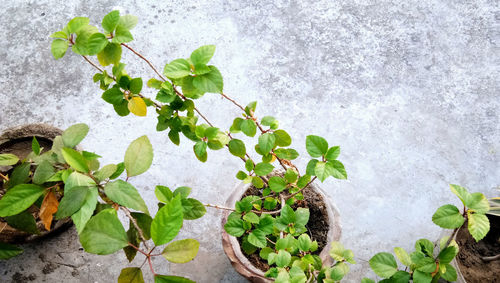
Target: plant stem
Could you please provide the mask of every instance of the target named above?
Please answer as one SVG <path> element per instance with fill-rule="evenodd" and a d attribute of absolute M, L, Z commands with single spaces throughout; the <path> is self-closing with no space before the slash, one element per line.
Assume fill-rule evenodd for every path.
<path fill-rule="evenodd" d="M 266 236 L 266 240 L 275 245 L 277 244 L 271 240 L 267 237 Z"/>
<path fill-rule="evenodd" d="M 156 277 L 156 273 L 155 273 L 152 265 L 151 258 L 150 256 L 147 256 L 148 263 L 151 271 L 154 277 L 155 275 Z"/>
<path fill-rule="evenodd" d="M 7 181 L 9 181 L 9 178 L 1 173 L 0 172 L 0 177 L 1 177 Z"/>
<path fill-rule="evenodd" d="M 148 254 L 142 250 L 131 243 L 129 241 L 128 245 L 132 247 L 139 252 L 146 256 L 148 256 Z"/>
<path fill-rule="evenodd" d="M 130 219 L 134 226 L 137 230 L 139 235 L 145 246 L 147 250 L 150 250 L 149 246 L 148 246 L 146 238 L 144 236 L 142 229 L 140 229 L 138 225 L 136 220 L 132 216 L 129 209 L 123 206 L 120 206 L 120 207 L 124 212 L 129 219 Z"/>
<path fill-rule="evenodd" d="M 305 189 L 313 182 L 317 179 L 317 176 L 314 176 L 307 185 L 303 187 L 303 188 L 287 197 L 286 199 L 289 199 L 293 197 L 304 190 Z"/>
<path fill-rule="evenodd" d="M 141 54 L 133 49 L 131 47 L 124 43 L 121 43 L 121 45 L 125 47 L 131 51 L 136 55 L 146 62 L 160 78 L 164 81 L 166 81 L 166 78 L 156 69 L 154 65 Z"/>

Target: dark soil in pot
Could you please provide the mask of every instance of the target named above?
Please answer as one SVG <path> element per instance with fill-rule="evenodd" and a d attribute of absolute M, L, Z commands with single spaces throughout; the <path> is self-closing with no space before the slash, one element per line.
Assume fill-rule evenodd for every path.
<path fill-rule="evenodd" d="M 303 191 L 304 199 L 296 202 L 295 204 L 291 206 L 294 210 L 300 207 L 309 208 L 310 214 L 309 222 L 306 226 L 308 230 L 308 233 L 312 240 L 316 240 L 318 243 L 318 249 L 314 254 L 319 254 L 323 248 L 327 245 L 327 238 L 329 230 L 329 220 L 323 197 L 317 192 L 308 188 Z M 266 260 L 261 259 L 259 255 L 259 250 L 250 255 L 246 254 L 242 249 L 242 252 L 254 266 L 265 272 L 270 268 Z M 256 195 L 262 198 L 262 191 L 252 186 L 245 192 L 242 198 L 252 195 Z M 238 238 L 241 247 L 242 245 L 242 238 Z M 265 208 L 263 211 L 267 211 Z"/>
<path fill-rule="evenodd" d="M 488 262 L 483 261 L 481 257 L 492 256 L 500 254 L 500 217 L 489 215 L 488 216 L 490 223 L 490 230 L 484 239 L 478 242 L 475 241 L 466 229 L 460 229 L 457 235 L 456 240 L 460 248 L 460 249 L 457 259 L 461 272 L 467 282 L 473 283 L 486 282 L 500 282 L 500 260 L 496 260 Z M 463 225 L 466 227 L 467 223 Z"/>
<path fill-rule="evenodd" d="M 22 161 L 32 150 L 32 139 L 34 135 L 44 152 L 51 149 L 52 145 L 52 139 L 56 136 L 62 134 L 61 130 L 46 124 L 31 124 L 8 129 L 0 136 L 0 153 L 8 153 L 16 155 Z M 27 242 L 60 232 L 70 227 L 72 223 L 69 218 L 58 220 L 53 220 L 50 231 L 47 231 L 39 218 L 39 207 L 33 205 L 27 210 L 34 216 L 39 234 L 33 234 L 23 231 L 17 229 L 8 225 L 6 220 L 0 217 L 0 242 L 17 244 Z M 13 168 L 12 166 L 0 166 L 0 172 L 5 175 L 11 175 Z M 6 188 L 0 186 L 0 198 L 5 194 Z M 60 200 L 63 196 L 56 193 L 56 197 Z M 30 170 L 33 172 L 33 168 Z"/>

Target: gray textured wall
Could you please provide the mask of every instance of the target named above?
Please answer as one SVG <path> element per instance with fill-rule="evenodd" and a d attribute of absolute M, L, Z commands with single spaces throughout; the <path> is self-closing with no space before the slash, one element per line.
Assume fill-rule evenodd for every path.
<path fill-rule="evenodd" d="M 133 32 L 136 39 L 131 45 L 142 52 L 160 67 L 173 58 L 187 57 L 197 46 L 214 43 L 218 46 L 214 60 L 224 76 L 226 92 L 243 103 L 259 100 L 257 115 L 274 115 L 294 139 L 295 148 L 305 156 L 304 140 L 307 134 L 319 134 L 343 148 L 341 156 L 349 175 L 349 181 L 328 180 L 322 186 L 333 196 L 342 216 L 344 245 L 354 250 L 359 264 L 353 267 L 347 281 L 355 281 L 370 272 L 366 261 L 377 251 L 390 251 L 395 245 L 410 249 L 419 237 L 437 238 L 440 230 L 431 223 L 431 214 L 443 203 L 457 203 L 446 184 L 457 183 L 490 196 L 500 184 L 499 68 L 500 14 L 498 1 L 283 1 L 161 1 L 72 1 L 6 1 L 0 13 L 0 71 L 0 129 L 31 122 L 47 122 L 64 128 L 76 122 L 85 122 L 91 126 L 91 131 L 83 146 L 103 155 L 103 164 L 120 161 L 128 144 L 140 135 L 148 134 L 156 151 L 153 166 L 149 172 L 132 180 L 140 188 L 151 209 L 155 209 L 153 188 L 158 184 L 172 186 L 187 185 L 193 187 L 195 197 L 207 202 L 222 204 L 238 181 L 233 177 L 242 164 L 225 152 L 209 152 L 209 161 L 203 164 L 194 159 L 190 142 L 184 141 L 179 148 L 169 143 L 166 133 L 155 133 L 155 118 L 152 114 L 145 118 L 116 116 L 111 106 L 101 100 L 99 88 L 90 81 L 94 70 L 73 53 L 57 62 L 51 57 L 49 33 L 60 29 L 73 16 L 89 16 L 96 25 L 107 12 L 115 8 L 137 15 L 141 21 Z M 26 252 L 18 258 L 0 264 L 0 282 L 31 275 L 37 282 L 114 282 L 126 261 L 122 253 L 109 256 L 93 256 L 80 251 L 76 233 L 71 231 L 47 242 L 26 246 Z M 220 243 L 220 213 L 210 210 L 203 219 L 186 224 L 180 237 L 194 237 L 201 241 L 199 256 L 192 262 L 182 265 L 167 264 L 162 258 L 155 261 L 159 273 L 174 273 L 188 276 L 200 282 L 243 282 L 227 261 Z M 238 115 L 238 110 L 215 95 L 207 95 L 198 101 L 200 109 L 219 126 L 227 129 L 231 123 L 228 118 Z M 124 58 L 132 75 L 154 76 L 145 64 L 127 53 Z M 298 163 L 303 167 L 307 159 L 303 157 Z M 132 266 L 143 262 L 139 258 Z"/>

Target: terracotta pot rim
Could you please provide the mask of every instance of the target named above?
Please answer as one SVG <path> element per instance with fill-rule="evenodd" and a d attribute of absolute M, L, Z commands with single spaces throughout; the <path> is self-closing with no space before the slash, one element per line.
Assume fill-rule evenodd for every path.
<path fill-rule="evenodd" d="M 253 282 L 274 282 L 265 276 L 263 271 L 253 265 L 242 252 L 237 238 L 227 234 L 223 228 L 222 231 L 222 243 L 225 252 L 236 271 L 249 280 Z M 312 183 L 311 188 L 321 195 L 325 204 L 326 210 L 328 214 L 330 227 L 329 228 L 327 238 L 327 244 L 320 253 L 320 256 L 325 264 L 331 264 L 332 260 L 329 254 L 330 247 L 332 241 L 339 241 L 341 237 L 341 232 L 340 215 L 338 209 L 332 200 L 321 188 L 317 183 Z M 236 187 L 225 203 L 225 207 L 234 207 L 236 201 L 242 198 L 241 197 L 252 184 L 239 183 Z M 222 227 L 224 226 L 230 213 L 229 211 L 224 211 L 222 219 Z"/>
<path fill-rule="evenodd" d="M 12 127 L 5 129 L 0 135 L 0 146 L 17 140 L 21 140 L 33 137 L 34 136 L 38 138 L 46 139 L 51 141 L 57 136 L 62 134 L 63 130 L 51 125 L 44 123 L 32 123 Z M 2 240 L 8 243 L 12 243 L 19 244 L 29 242 L 47 237 L 50 235 L 61 232 L 72 226 L 71 218 L 64 218 L 66 219 L 57 220 L 53 228 L 49 231 L 43 231 L 38 234 L 32 234 L 12 228 L 12 232 L 14 236 L 10 237 L 13 239 L 7 239 L 8 235 Z"/>

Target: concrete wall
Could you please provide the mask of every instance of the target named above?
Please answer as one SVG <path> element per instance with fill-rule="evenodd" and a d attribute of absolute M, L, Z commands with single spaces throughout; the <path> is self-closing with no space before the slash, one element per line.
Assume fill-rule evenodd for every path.
<path fill-rule="evenodd" d="M 303 169 L 307 161 L 304 141 L 307 134 L 323 135 L 333 145 L 342 145 L 341 158 L 350 176 L 348 181 L 330 180 L 321 185 L 334 199 L 342 215 L 343 243 L 355 252 L 359 264 L 353 267 L 347 281 L 355 282 L 365 275 L 371 275 L 366 261 L 378 251 L 391 251 L 395 245 L 411 249 L 415 240 L 424 237 L 435 239 L 441 230 L 431 223 L 431 215 L 440 204 L 458 202 L 448 189 L 448 183 L 456 183 L 491 196 L 500 183 L 499 69 L 500 13 L 497 1 L 325 1 L 76 1 L 8 1 L 2 5 L 0 21 L 0 102 L 0 130 L 25 123 L 46 122 L 63 128 L 81 121 L 92 127 L 83 147 L 103 155 L 103 164 L 121 161 L 130 141 L 144 134 L 149 136 L 156 151 L 152 170 L 131 180 L 142 192 L 151 210 L 155 212 L 154 186 L 160 184 L 172 187 L 183 185 L 191 186 L 195 197 L 205 202 L 222 203 L 238 182 L 233 176 L 243 165 L 227 152 L 210 152 L 208 161 L 202 164 L 194 158 L 190 142 L 183 140 L 179 148 L 169 142 L 166 133 L 156 133 L 153 112 L 145 118 L 116 116 L 110 105 L 100 99 L 100 90 L 91 80 L 94 70 L 78 56 L 71 54 L 56 62 L 51 56 L 49 35 L 75 16 L 88 16 L 95 25 L 112 8 L 137 15 L 141 21 L 133 32 L 136 41 L 130 44 L 142 52 L 160 68 L 174 58 L 187 57 L 197 46 L 216 43 L 217 50 L 213 60 L 224 76 L 226 93 L 245 104 L 258 99 L 257 116 L 272 115 L 278 118 L 294 139 L 295 148 L 301 153 L 298 163 Z M 46 242 L 27 245 L 24 255 L 0 264 L 0 281 L 23 279 L 39 282 L 114 282 L 127 262 L 122 252 L 109 256 L 97 256 L 83 253 L 74 229 Z M 179 238 L 193 237 L 201 242 L 199 256 L 185 265 L 171 264 L 160 258 L 155 261 L 158 273 L 173 273 L 188 276 L 200 282 L 245 282 L 231 267 L 222 250 L 220 239 L 220 214 L 210 209 L 203 219 L 186 223 Z M 227 130 L 231 122 L 228 118 L 240 115 L 237 108 L 215 95 L 209 94 L 198 101 L 199 108 L 218 126 Z M 131 75 L 153 77 L 151 70 L 128 52 L 124 52 Z M 141 265 L 143 259 L 139 256 L 131 266 Z"/>

